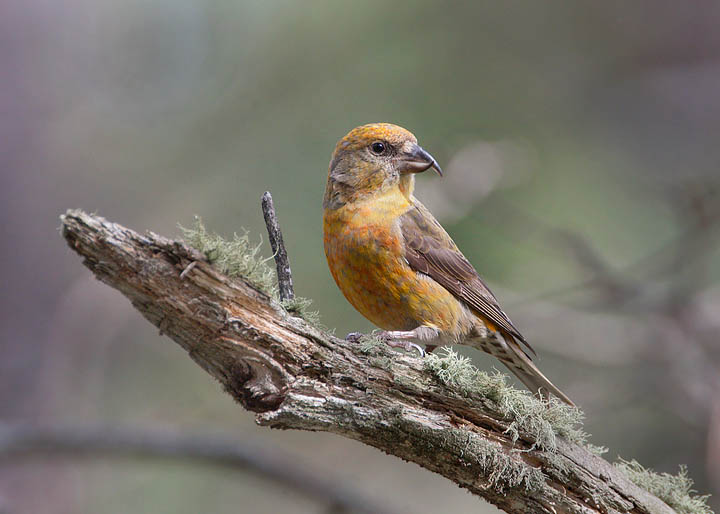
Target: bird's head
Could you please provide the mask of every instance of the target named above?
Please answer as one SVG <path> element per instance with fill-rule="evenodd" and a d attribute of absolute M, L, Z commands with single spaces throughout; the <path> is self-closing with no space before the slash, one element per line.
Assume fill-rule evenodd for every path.
<path fill-rule="evenodd" d="M 404 128 L 389 123 L 374 123 L 355 128 L 337 143 L 330 163 L 328 180 L 324 202 L 326 207 L 336 204 L 342 204 L 364 198 L 398 185 L 408 195 L 412 193 L 414 174 L 433 168 L 441 176 L 442 170 L 434 158 L 417 144 L 415 136 Z"/>

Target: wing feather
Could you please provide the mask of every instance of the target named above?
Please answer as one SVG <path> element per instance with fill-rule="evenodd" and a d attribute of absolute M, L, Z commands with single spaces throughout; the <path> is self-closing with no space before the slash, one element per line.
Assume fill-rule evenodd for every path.
<path fill-rule="evenodd" d="M 415 271 L 425 274 L 443 286 L 457 298 L 463 301 L 481 316 L 501 330 L 521 342 L 535 355 L 535 352 L 511 321 L 505 312 L 501 309 L 497 300 L 470 262 L 462 254 L 450 237 L 427 209 L 413 197 L 413 207 L 400 218 L 400 226 L 406 249 L 406 258 L 409 264 Z"/>

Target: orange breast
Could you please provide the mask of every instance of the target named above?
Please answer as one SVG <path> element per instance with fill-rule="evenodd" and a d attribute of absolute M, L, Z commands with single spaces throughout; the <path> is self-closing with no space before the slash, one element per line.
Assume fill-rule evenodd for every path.
<path fill-rule="evenodd" d="M 378 327 L 387 330 L 410 330 L 422 324 L 433 326 L 443 331 L 455 332 L 463 314 L 460 304 L 447 290 L 429 278 L 420 275 L 410 268 L 404 257 L 404 249 L 398 219 L 409 207 L 407 200 L 399 191 L 397 196 L 379 199 L 362 204 L 347 205 L 338 209 L 326 211 L 324 217 L 324 246 L 331 274 L 346 298 L 357 310 Z"/>

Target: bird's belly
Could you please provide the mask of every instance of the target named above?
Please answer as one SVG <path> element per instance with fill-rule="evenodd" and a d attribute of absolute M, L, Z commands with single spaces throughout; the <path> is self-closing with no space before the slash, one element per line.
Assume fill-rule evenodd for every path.
<path fill-rule="evenodd" d="M 455 333 L 460 327 L 464 309 L 460 303 L 444 288 L 431 279 L 413 271 L 405 261 L 403 242 L 391 227 L 369 225 L 360 227 L 344 227 L 336 233 L 325 229 L 325 250 L 331 272 L 343 294 L 356 309 L 374 324 L 385 330 L 410 330 L 422 324 L 433 326 L 445 332 Z"/>

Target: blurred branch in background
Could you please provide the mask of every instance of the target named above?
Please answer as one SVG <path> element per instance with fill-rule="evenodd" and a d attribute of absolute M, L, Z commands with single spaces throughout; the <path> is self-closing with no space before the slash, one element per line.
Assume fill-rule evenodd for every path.
<path fill-rule="evenodd" d="M 109 426 L 65 425 L 39 426 L 27 423 L 0 423 L 0 461 L 11 461 L 21 458 L 46 458 L 52 456 L 76 458 L 97 458 L 105 456 L 145 459 L 149 458 L 177 460 L 203 465 L 220 466 L 256 474 L 277 484 L 289 487 L 327 507 L 327 513 L 340 513 L 391 514 L 387 507 L 377 503 L 370 497 L 340 482 L 334 474 L 314 469 L 306 463 L 299 462 L 298 457 L 267 446 L 257 441 L 244 441 L 216 435 L 184 434 L 169 430 L 120 428 Z"/>

